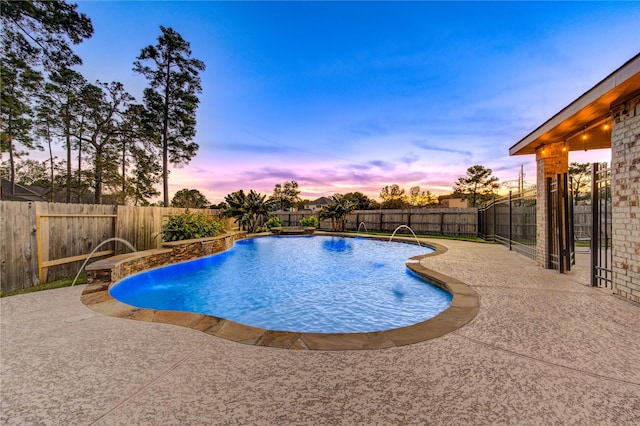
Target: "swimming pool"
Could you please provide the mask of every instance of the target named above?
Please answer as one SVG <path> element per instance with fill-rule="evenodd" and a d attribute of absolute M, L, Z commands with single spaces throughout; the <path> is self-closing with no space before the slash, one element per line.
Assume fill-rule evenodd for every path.
<path fill-rule="evenodd" d="M 406 268 L 405 261 L 412 256 L 428 253 L 431 249 L 410 244 L 333 236 L 314 236 L 310 237 L 264 237 L 237 241 L 232 249 L 222 253 L 188 262 L 156 269 L 128 277 L 112 287 L 109 293 L 116 299 L 136 307 L 200 313 L 230 320 L 243 324 L 271 330 L 326 333 L 372 332 L 398 328 L 424 321 L 445 310 L 451 303 L 451 294 L 425 282 Z"/>

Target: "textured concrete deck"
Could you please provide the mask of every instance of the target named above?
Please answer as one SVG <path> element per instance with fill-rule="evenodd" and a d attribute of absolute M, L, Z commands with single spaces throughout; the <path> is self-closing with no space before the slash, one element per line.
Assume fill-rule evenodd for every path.
<path fill-rule="evenodd" d="M 640 424 L 640 307 L 614 297 L 607 290 L 588 288 L 586 268 L 580 266 L 567 276 L 540 269 L 529 260 L 499 245 L 436 241 L 450 248 L 445 254 L 423 259 L 424 267 L 443 272 L 472 286 L 481 299 L 479 313 L 469 324 L 442 337 L 404 347 L 364 351 L 294 351 L 239 344 L 184 327 L 114 318 L 93 312 L 79 301 L 83 286 L 1 298 L 0 373 L 0 424 L 311 424 Z M 585 254 L 579 254 L 579 264 L 589 262 Z"/>

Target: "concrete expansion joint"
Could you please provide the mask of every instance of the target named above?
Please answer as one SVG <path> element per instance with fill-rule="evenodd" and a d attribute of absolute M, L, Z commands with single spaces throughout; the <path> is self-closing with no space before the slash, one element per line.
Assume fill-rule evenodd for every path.
<path fill-rule="evenodd" d="M 89 423 L 89 425 L 93 425 L 99 422 L 110 414 L 126 404 L 150 387 L 168 375 L 175 370 L 189 359 L 193 357 L 196 353 L 209 344 L 212 337 L 208 337 L 205 341 L 176 362 L 159 375 L 152 379 L 137 390 L 130 394 L 110 409 Z"/>
<path fill-rule="evenodd" d="M 547 365 L 567 370 L 586 375 L 599 379 L 620 383 L 628 384 L 640 387 L 640 382 L 621 379 L 595 373 L 582 369 L 572 367 L 555 362 L 552 362 L 529 355 L 524 354 L 492 343 L 488 343 L 464 334 L 459 329 L 450 333 L 470 341 L 479 344 L 497 351 L 505 352 L 518 357 L 535 361 Z"/>
<path fill-rule="evenodd" d="M 474 287 L 481 288 L 492 288 L 504 290 L 521 290 L 525 289 L 528 291 L 533 291 L 546 292 L 568 294 L 574 294 L 579 295 L 581 294 L 591 296 L 608 296 L 610 293 L 595 292 L 591 293 L 577 290 L 566 289 L 548 288 L 527 287 L 511 286 L 504 286 L 488 284 L 488 285 L 483 284 L 479 284 Z M 581 284 L 582 287 L 593 288 L 586 284 Z M 592 287 L 595 289 L 599 289 L 598 287 Z"/>

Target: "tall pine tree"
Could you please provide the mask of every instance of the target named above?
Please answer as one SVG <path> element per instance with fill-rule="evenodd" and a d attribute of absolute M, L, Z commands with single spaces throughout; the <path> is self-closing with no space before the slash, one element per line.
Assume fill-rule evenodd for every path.
<path fill-rule="evenodd" d="M 130 104 L 123 116 L 123 120 L 120 125 L 121 165 L 121 195 L 123 204 L 127 204 L 128 199 L 132 201 L 134 205 L 149 205 L 148 199 L 160 194 L 155 188 L 161 177 L 161 167 L 154 160 L 159 150 L 149 137 L 149 129 L 145 127 L 145 113 L 144 106 L 139 104 Z"/>
<path fill-rule="evenodd" d="M 49 81 L 45 87 L 45 92 L 41 102 L 49 105 L 51 113 L 49 121 L 56 130 L 56 135 L 64 140 L 66 155 L 65 197 L 67 203 L 71 203 L 72 167 L 72 157 L 73 133 L 79 134 L 77 127 L 80 114 L 80 92 L 87 83 L 83 76 L 77 72 L 68 68 L 64 67 L 49 74 Z M 80 140 L 77 136 L 75 140 Z"/>
<path fill-rule="evenodd" d="M 86 15 L 76 12 L 77 4 L 69 3 L 58 0 L 0 0 L 0 16 L 2 24 L 2 38 L 6 45 L 2 46 L 6 53 L 11 52 L 28 62 L 43 66 L 48 70 L 68 66 L 82 64 L 81 58 L 73 53 L 70 44 L 78 44 L 93 35 L 93 27 L 90 19 Z"/>
<path fill-rule="evenodd" d="M 78 44 L 93 34 L 93 25 L 87 16 L 76 11 L 77 5 L 63 1 L 23 0 L 0 0 L 0 34 L 1 42 L 0 55 L 2 113 L 0 136 L 0 147 L 2 152 L 8 151 L 11 168 L 11 182 L 15 184 L 15 161 L 21 153 L 18 149 L 18 143 L 33 150 L 32 126 L 33 116 L 32 99 L 42 79 L 40 69 L 50 70 L 82 63 L 81 59 L 72 52 L 71 44 Z"/>
<path fill-rule="evenodd" d="M 12 52 L 6 52 L 0 59 L 0 152 L 8 152 L 9 156 L 10 170 L 11 194 L 15 192 L 15 169 L 18 158 L 27 153 L 20 150 L 20 145 L 28 149 L 36 148 L 32 133 L 32 99 L 40 88 L 42 77 L 40 73 L 36 71 L 22 58 Z"/>
<path fill-rule="evenodd" d="M 168 169 L 169 163 L 176 165 L 187 164 L 195 155 L 199 147 L 193 140 L 195 136 L 196 112 L 199 102 L 198 94 L 202 91 L 199 73 L 205 70 L 205 64 L 201 61 L 191 57 L 190 44 L 175 30 L 161 26 L 161 34 L 156 45 L 149 45 L 143 49 L 134 64 L 134 71 L 144 75 L 151 85 L 144 90 L 143 100 L 147 111 L 148 126 L 153 129 L 154 137 L 162 151 L 163 193 L 164 205 L 169 206 L 168 177 Z"/>
<path fill-rule="evenodd" d="M 81 94 L 82 101 L 87 111 L 86 132 L 80 137 L 83 141 L 88 143 L 93 151 L 93 170 L 94 204 L 102 204 L 102 191 L 105 184 L 116 188 L 120 180 L 118 174 L 118 152 L 120 139 L 122 116 L 127 107 L 135 99 L 125 91 L 123 86 L 120 82 L 105 83 L 97 82 L 96 85 L 90 84 L 86 85 Z"/>

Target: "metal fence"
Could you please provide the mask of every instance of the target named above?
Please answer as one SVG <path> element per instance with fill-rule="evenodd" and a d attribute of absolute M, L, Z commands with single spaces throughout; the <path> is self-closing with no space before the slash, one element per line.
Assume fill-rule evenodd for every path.
<path fill-rule="evenodd" d="M 547 191 L 547 215 L 549 223 L 547 227 L 548 255 L 546 261 L 546 267 L 558 270 L 561 273 L 571 270 L 571 266 L 575 264 L 575 255 L 573 200 L 571 189 L 571 179 L 566 172 L 546 179 Z"/>
<path fill-rule="evenodd" d="M 592 220 L 591 243 L 591 286 L 612 287 L 613 283 L 613 276 L 612 265 L 613 261 L 612 252 L 612 219 L 611 196 L 611 169 L 607 167 L 606 163 L 601 164 L 595 163 L 592 166 Z"/>
<path fill-rule="evenodd" d="M 481 238 L 498 242 L 532 259 L 536 260 L 536 199 L 537 193 L 535 187 L 519 193 L 510 192 L 508 196 L 497 198 L 478 209 L 478 234 Z"/>

